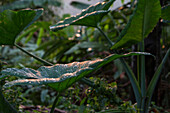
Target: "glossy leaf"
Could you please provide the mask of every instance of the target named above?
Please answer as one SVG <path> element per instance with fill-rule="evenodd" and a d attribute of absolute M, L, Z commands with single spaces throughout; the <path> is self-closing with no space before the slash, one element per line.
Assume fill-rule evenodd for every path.
<path fill-rule="evenodd" d="M 170 51 L 170 49 L 169 49 L 163 59 L 161 63 L 155 73 L 148 87 L 146 96 L 148 97 L 147 101 L 146 104 L 147 102 L 147 107 L 146 107 L 147 109 L 150 105 L 150 102 L 155 88 L 159 78 L 161 74 L 162 70 L 164 66 L 164 65 L 169 57 Z"/>
<path fill-rule="evenodd" d="M 37 9 L 39 10 L 27 10 L 15 11 L 7 10 L 1 13 L 0 14 L 0 45 L 14 45 L 15 40 L 18 35 L 25 29 L 30 25 L 36 20 L 39 18 L 42 13 L 43 10 L 41 9 Z"/>
<path fill-rule="evenodd" d="M 169 22 L 170 24 L 170 5 L 167 5 L 169 6 L 165 6 L 163 9 L 162 7 L 161 18 L 164 19 L 165 22 Z"/>
<path fill-rule="evenodd" d="M 80 79 L 84 77 L 93 71 L 97 70 L 98 69 L 108 63 L 118 58 L 131 56 L 134 55 L 151 55 L 148 53 L 144 53 L 139 52 L 135 53 L 130 53 L 121 55 L 115 54 L 113 54 L 109 56 L 104 59 L 98 59 L 93 61 L 75 62 L 67 64 L 57 64 L 53 66 L 43 66 L 36 70 L 28 68 L 21 69 L 9 68 L 5 70 L 1 71 L 2 75 L 8 75 L 20 77 L 25 78 L 27 79 L 21 79 L 6 83 L 4 86 L 5 87 L 10 87 L 14 85 L 29 85 L 27 84 L 34 85 L 42 85 L 44 84 L 49 86 L 53 88 L 58 91 L 62 91 L 66 89 L 74 83 Z"/>
<path fill-rule="evenodd" d="M 136 8 L 126 27 L 125 28 L 121 33 L 118 40 L 117 41 L 112 47 L 112 49 L 116 49 L 125 47 L 130 46 L 137 43 L 142 41 L 142 39 L 147 37 L 150 32 L 152 32 L 152 31 L 156 25 L 161 15 L 161 8 L 159 0 L 138 0 L 138 2 L 136 6 Z"/>
<path fill-rule="evenodd" d="M 75 16 L 71 16 L 70 18 L 67 18 L 63 21 L 59 21 L 57 24 L 50 26 L 50 29 L 54 31 L 63 29 L 64 28 L 70 25 L 79 25 L 93 27 L 97 27 L 98 22 L 100 22 L 103 17 L 104 16 L 109 12 L 108 10 L 111 5 L 112 5 L 115 0 L 111 0 L 108 2 L 97 3 L 96 5 L 92 5 L 86 9 L 84 10 L 79 14 Z"/>

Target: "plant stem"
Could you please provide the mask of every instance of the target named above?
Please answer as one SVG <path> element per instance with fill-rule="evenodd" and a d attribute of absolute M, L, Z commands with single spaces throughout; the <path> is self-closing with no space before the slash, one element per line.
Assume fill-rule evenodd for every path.
<path fill-rule="evenodd" d="M 23 48 L 16 44 L 14 44 L 15 46 L 23 52 L 32 57 L 46 65 L 50 66 L 54 65 L 52 63 L 48 62 L 37 56 L 36 56 L 29 52 L 23 49 Z"/>
<path fill-rule="evenodd" d="M 107 37 L 107 36 L 99 26 L 97 26 L 97 28 L 101 33 L 107 40 L 109 42 L 110 46 L 113 46 L 114 43 L 108 38 L 110 37 Z"/>
<path fill-rule="evenodd" d="M 140 77 L 139 75 L 141 82 L 141 92 L 142 98 L 141 109 L 142 109 L 141 113 L 145 113 L 145 106 L 146 92 L 146 83 L 145 79 L 146 81 L 145 74 L 145 57 L 146 56 L 142 55 L 138 58 L 140 58 L 140 66 L 141 70 L 140 73 Z M 142 41 L 139 45 L 140 47 L 140 52 L 144 52 L 144 37 Z"/>
<path fill-rule="evenodd" d="M 140 61 L 142 62 L 140 62 L 141 68 L 141 72 L 140 70 L 141 78 L 141 88 L 142 96 L 145 96 L 146 91 L 145 93 L 146 89 L 145 78 L 145 56 L 143 55 L 139 56 L 141 57 Z M 144 40 L 143 40 L 140 45 L 140 52 L 144 52 Z"/>
<path fill-rule="evenodd" d="M 60 98 L 60 94 L 59 91 L 53 103 L 50 113 L 54 113 L 55 107 L 58 102 L 59 96 Z"/>
<path fill-rule="evenodd" d="M 109 12 L 108 14 L 109 16 L 114 25 L 115 27 L 116 25 L 116 23 L 113 17 Z M 118 33 L 119 36 L 120 34 L 120 32 L 118 28 L 115 28 Z"/>

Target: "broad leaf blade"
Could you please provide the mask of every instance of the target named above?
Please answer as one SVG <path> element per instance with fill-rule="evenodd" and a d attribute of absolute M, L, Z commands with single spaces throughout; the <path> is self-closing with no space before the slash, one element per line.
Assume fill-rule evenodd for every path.
<path fill-rule="evenodd" d="M 116 49 L 125 47 L 130 46 L 137 43 L 142 41 L 142 39 L 147 37 L 148 35 L 153 29 L 156 25 L 161 15 L 161 8 L 159 0 L 138 0 L 138 3 L 136 8 L 133 14 L 124 30 L 122 31 L 120 36 L 116 43 L 112 46 L 112 49 Z"/>
<path fill-rule="evenodd" d="M 170 5 L 167 5 L 169 6 L 165 6 L 163 9 L 162 7 L 161 18 L 164 19 L 165 22 L 169 22 L 170 24 Z"/>
<path fill-rule="evenodd" d="M 159 78 L 165 63 L 168 58 L 170 53 L 170 49 L 169 49 L 163 59 L 161 63 L 155 73 L 148 87 L 146 95 L 148 97 L 147 102 L 146 102 L 148 107 L 147 108 L 150 106 L 150 102 L 155 88 L 158 80 Z"/>
<path fill-rule="evenodd" d="M 64 28 L 70 25 L 80 25 L 84 26 L 97 27 L 98 22 L 100 22 L 104 15 L 106 15 L 108 12 L 109 7 L 112 5 L 115 0 L 110 0 L 109 2 L 105 2 L 96 4 L 97 5 L 92 5 L 86 9 L 84 10 L 79 14 L 75 16 L 73 16 L 69 18 L 67 18 L 63 21 L 61 21 L 54 25 L 50 26 L 50 29 L 54 31 L 63 29 Z"/>
<path fill-rule="evenodd" d="M 67 64 L 57 64 L 53 66 L 43 66 L 36 70 L 28 68 L 21 69 L 9 68 L 5 70 L 1 71 L 2 75 L 8 75 L 20 77 L 25 78 L 27 79 L 21 79 L 6 83 L 4 86 L 6 87 L 10 87 L 14 85 L 26 85 L 30 84 L 35 85 L 41 85 L 43 84 L 48 85 L 58 91 L 62 91 L 66 89 L 74 83 L 80 79 L 84 77 L 93 71 L 94 71 L 105 65 L 114 60 L 122 57 L 126 57 L 134 55 L 149 55 L 151 54 L 138 52 L 139 53 L 130 53 L 121 55 L 115 54 L 109 55 L 111 56 L 104 58 L 106 59 L 98 59 L 93 61 L 75 62 Z"/>
<path fill-rule="evenodd" d="M 39 18 L 42 13 L 43 10 L 41 9 L 37 9 L 39 10 L 34 11 L 36 10 L 27 10 L 15 11 L 7 10 L 1 13 L 0 14 L 0 45 L 14 45 L 15 40 L 18 35 L 25 29 L 30 25 L 36 20 Z"/>

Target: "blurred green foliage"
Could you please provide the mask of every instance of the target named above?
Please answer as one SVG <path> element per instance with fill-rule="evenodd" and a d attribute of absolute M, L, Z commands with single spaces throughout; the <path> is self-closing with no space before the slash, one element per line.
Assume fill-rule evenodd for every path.
<path fill-rule="evenodd" d="M 40 57 L 41 57 L 54 64 L 57 63 L 68 63 L 74 61 L 80 61 L 89 60 L 102 57 L 109 55 L 109 51 L 108 44 L 101 34 L 95 28 L 87 27 L 75 27 L 71 26 L 57 32 L 53 32 L 49 30 L 49 26 L 56 20 L 62 20 L 67 17 L 69 17 L 72 15 L 63 15 L 63 17 L 60 17 L 54 14 L 53 10 L 45 7 L 46 8 L 44 16 L 42 16 L 40 20 L 32 25 L 18 36 L 16 42 L 20 45 L 25 49 L 31 52 Z M 106 109 L 110 109 L 114 108 L 120 111 L 129 109 L 135 112 L 135 105 L 132 105 L 131 102 L 123 102 L 120 98 L 116 92 L 119 87 L 123 83 L 118 81 L 123 79 L 126 82 L 128 82 L 125 76 L 122 74 L 123 70 L 121 65 L 119 61 L 115 61 L 114 66 L 116 66 L 116 69 L 110 70 L 110 68 L 101 69 L 96 72 L 99 77 L 92 77 L 91 79 L 97 84 L 98 88 L 95 89 L 82 84 L 80 86 L 75 84 L 65 92 L 62 95 L 59 99 L 59 104 L 58 102 L 57 108 L 65 110 L 70 112 L 79 111 L 90 112 L 101 111 Z M 10 88 L 4 91 L 5 98 L 14 106 L 19 109 L 19 104 L 24 106 L 35 105 L 44 105 L 49 107 L 55 99 L 54 96 L 57 94 L 51 89 L 47 90 L 46 86 L 41 86 L 35 87 L 29 86 L 15 87 Z M 101 27 L 111 40 L 115 42 L 120 33 L 127 23 L 134 9 L 132 3 L 128 3 L 105 16 L 100 24 Z M 1 65 L 2 68 L 13 67 L 30 67 L 36 69 L 42 65 L 36 61 L 13 47 L 3 45 L 0 48 L 0 62 L 4 62 Z M 163 24 L 163 29 L 161 43 L 163 53 L 167 50 L 165 49 L 170 47 L 170 26 L 167 24 Z M 0 4 L 2 5 L 16 1 L 14 0 L 1 0 Z M 128 92 L 125 89 L 121 90 L 120 88 L 119 93 L 125 93 L 125 96 Z M 11 81 L 16 78 L 9 78 L 5 81 Z M 132 51 L 129 49 L 124 49 L 120 51 Z M 164 79 L 168 80 L 169 76 L 168 74 Z M 169 100 L 163 99 L 168 104 Z M 106 78 L 112 79 L 112 83 Z M 108 65 L 113 67 L 113 64 Z M 32 8 L 36 8 L 35 6 Z M 39 111 L 32 111 L 35 112 Z"/>

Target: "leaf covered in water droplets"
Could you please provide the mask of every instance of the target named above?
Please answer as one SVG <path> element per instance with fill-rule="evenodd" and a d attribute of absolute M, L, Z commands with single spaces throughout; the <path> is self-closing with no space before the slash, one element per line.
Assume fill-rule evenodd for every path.
<path fill-rule="evenodd" d="M 8 68 L 4 70 L 1 71 L 2 75 L 1 77 L 0 75 L 0 80 L 6 76 L 8 75 L 13 76 L 24 78 L 26 79 L 24 79 L 14 80 L 14 81 L 6 83 L 4 86 L 5 87 L 10 87 L 14 85 L 29 85 L 27 84 L 34 85 L 47 85 L 53 88 L 58 91 L 62 91 L 66 89 L 74 83 L 80 79 L 84 77 L 93 71 L 98 69 L 104 65 L 118 58 L 122 57 L 126 57 L 134 55 L 151 55 L 147 53 L 136 52 L 138 53 L 130 53 L 121 55 L 115 54 L 113 54 L 109 56 L 104 59 L 98 59 L 93 61 L 75 62 L 67 64 L 57 64 L 53 66 L 43 66 L 36 70 L 28 68 L 19 69 L 13 68 Z"/>
<path fill-rule="evenodd" d="M 70 25 L 79 25 L 93 27 L 97 27 L 98 22 L 100 22 L 105 15 L 109 12 L 108 10 L 111 5 L 112 5 L 115 0 L 111 0 L 108 2 L 97 3 L 96 5 L 92 5 L 88 7 L 88 8 L 84 10 L 79 14 L 75 16 L 70 16 L 72 17 L 67 18 L 63 21 L 60 21 L 54 25 L 50 26 L 50 29 L 54 31 L 60 30 Z"/>

